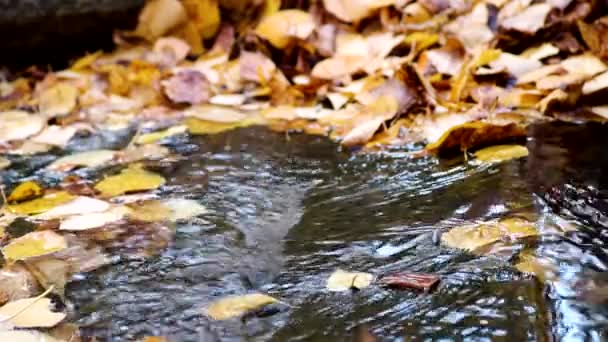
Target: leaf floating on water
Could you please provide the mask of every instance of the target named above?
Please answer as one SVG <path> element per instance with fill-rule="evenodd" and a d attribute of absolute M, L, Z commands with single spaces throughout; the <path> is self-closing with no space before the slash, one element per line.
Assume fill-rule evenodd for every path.
<path fill-rule="evenodd" d="M 349 272 L 339 269 L 337 269 L 327 280 L 326 288 L 332 291 L 347 291 L 353 289 L 362 289 L 370 285 L 374 278 L 373 274 L 361 272 Z"/>
<path fill-rule="evenodd" d="M 27 181 L 18 185 L 11 193 L 7 199 L 8 202 L 19 202 L 32 199 L 38 197 L 42 196 L 44 192 L 44 189 L 34 181 Z"/>
<path fill-rule="evenodd" d="M 95 189 L 101 192 L 102 196 L 107 197 L 112 197 L 131 192 L 150 190 L 156 189 L 165 183 L 165 179 L 161 175 L 144 170 L 141 165 L 133 164 L 119 173 L 118 175 L 111 176 L 99 182 L 95 187 Z"/>
<path fill-rule="evenodd" d="M 559 270 L 557 265 L 556 265 L 548 259 L 542 259 L 535 255 L 532 251 L 528 250 L 523 250 L 518 256 L 518 262 L 514 265 L 516 269 L 523 273 L 531 274 L 535 276 L 542 282 L 555 280 L 557 276 Z"/>
<path fill-rule="evenodd" d="M 133 209 L 129 214 L 132 219 L 151 222 L 161 221 L 166 219 L 170 217 L 172 213 L 170 209 L 163 202 L 156 200 L 151 200 L 139 203 L 135 203 L 129 206 L 129 207 Z"/>
<path fill-rule="evenodd" d="M 77 88 L 67 83 L 58 83 L 41 92 L 39 99 L 39 106 L 40 112 L 49 117 L 68 114 L 76 107 L 79 92 Z"/>
<path fill-rule="evenodd" d="M 499 162 L 514 159 L 520 158 L 528 156 L 528 151 L 525 146 L 517 145 L 498 145 L 481 149 L 475 152 L 474 155 L 477 160 L 484 162 Z"/>
<path fill-rule="evenodd" d="M 315 28 L 315 23 L 312 16 L 308 13 L 301 10 L 293 9 L 282 10 L 269 16 L 264 17 L 257 27 L 255 31 L 257 35 L 269 41 L 275 47 L 280 49 L 284 48 L 295 38 L 304 40 L 311 35 Z"/>
<path fill-rule="evenodd" d="M 71 216 L 62 221 L 59 228 L 61 230 L 78 231 L 91 229 L 101 227 L 120 220 L 131 213 L 131 209 L 125 206 L 119 206 L 104 212 L 96 212 Z"/>
<path fill-rule="evenodd" d="M 77 153 L 65 156 L 56 160 L 47 167 L 52 170 L 68 171 L 77 167 L 97 167 L 108 163 L 113 160 L 116 153 L 115 151 L 107 150 L 96 150 L 94 151 L 89 151 Z"/>
<path fill-rule="evenodd" d="M 241 316 L 252 311 L 263 308 L 265 306 L 278 302 L 278 300 L 270 296 L 259 293 L 253 293 L 240 296 L 232 296 L 223 298 L 210 304 L 204 311 L 206 315 L 216 320 L 224 320 Z"/>
<path fill-rule="evenodd" d="M 50 310 L 51 304 L 51 300 L 48 298 L 27 298 L 10 302 L 1 307 L 0 308 L 0 320 L 8 320 L 13 325 L 18 328 L 49 328 L 55 326 L 66 317 L 66 313 L 54 312 Z"/>
<path fill-rule="evenodd" d="M 207 212 L 206 208 L 195 200 L 187 199 L 170 199 L 164 202 L 164 203 L 171 211 L 169 218 L 172 221 L 177 221 L 190 219 L 190 218 L 204 214 Z"/>
<path fill-rule="evenodd" d="M 52 253 L 67 248 L 67 242 L 63 236 L 48 230 L 43 231 L 38 231 L 29 233 L 19 238 L 14 239 L 8 244 L 2 248 L 2 253 L 7 260 L 12 261 L 23 260 Z"/>
<path fill-rule="evenodd" d="M 445 233 L 441 237 L 441 243 L 449 247 L 462 249 L 474 252 L 484 246 L 500 241 L 510 242 L 521 238 L 538 235 L 538 231 L 533 223 L 523 219 L 517 218 L 506 218 L 498 221 L 483 222 L 478 224 L 456 227 Z"/>
<path fill-rule="evenodd" d="M 246 127 L 259 124 L 263 121 L 258 118 L 252 118 L 237 122 L 227 123 L 202 120 L 190 117 L 185 120 L 185 124 L 188 128 L 189 133 L 196 135 L 215 134 L 231 130 L 233 129 Z"/>
<path fill-rule="evenodd" d="M 386 286 L 394 288 L 403 289 L 409 289 L 422 290 L 426 292 L 432 289 L 435 285 L 439 283 L 440 277 L 436 275 L 432 274 L 418 273 L 400 273 L 398 274 L 390 275 L 382 277 L 379 281 L 380 284 Z"/>
<path fill-rule="evenodd" d="M 26 215 L 37 214 L 45 212 L 53 208 L 66 203 L 74 199 L 74 196 L 64 191 L 59 192 L 51 193 L 39 198 L 30 201 L 19 203 L 20 204 L 9 205 L 8 208 L 11 212 L 18 214 Z"/>
<path fill-rule="evenodd" d="M 164 130 L 140 135 L 135 139 L 135 143 L 140 144 L 150 144 L 169 137 L 186 132 L 187 131 L 187 127 L 183 125 L 177 125 L 179 126 L 174 126 Z"/>

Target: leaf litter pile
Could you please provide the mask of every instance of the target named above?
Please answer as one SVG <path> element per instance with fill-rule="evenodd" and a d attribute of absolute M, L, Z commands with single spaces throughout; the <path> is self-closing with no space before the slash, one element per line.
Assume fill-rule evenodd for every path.
<path fill-rule="evenodd" d="M 511 145 L 525 138 L 527 125 L 538 120 L 608 120 L 608 104 L 603 101 L 608 87 L 608 23 L 604 2 L 577 0 L 362 0 L 284 1 L 148 0 L 133 31 L 115 33 L 116 51 L 91 53 L 75 61 L 66 70 L 48 71 L 33 67 L 21 72 L 2 72 L 0 87 L 0 169 L 9 169 L 15 160 L 65 148 L 74 137 L 106 132 L 135 131 L 127 148 L 82 151 L 64 155 L 40 167 L 40 172 L 56 176 L 61 181 L 51 185 L 29 179 L 5 191 L 0 222 L 1 251 L 5 264 L 0 272 L 1 340 L 74 341 L 77 328 L 65 323 L 60 304 L 66 283 L 77 273 L 91 271 L 111 262 L 116 253 L 136 258 L 155 255 L 171 242 L 173 222 L 205 214 L 205 208 L 192 199 L 158 197 L 158 190 L 166 180 L 148 167 L 150 161 L 180 159 L 162 143 L 174 136 L 213 134 L 250 125 L 264 125 L 275 131 L 325 135 L 348 148 L 372 151 L 420 142 L 426 146 L 412 156 L 462 152 L 480 162 L 498 162 L 528 155 L 524 145 Z M 458 227 L 442 237 L 442 244 L 473 251 L 493 242 L 536 234 L 533 228 L 508 221 L 472 227 Z M 243 297 L 227 297 L 201 311 L 216 320 L 230 318 L 279 300 L 263 294 L 250 294 Z M 372 274 L 338 271 L 328 279 L 328 290 L 336 291 L 365 288 L 375 280 Z M 434 275 L 406 273 L 385 278 L 380 284 L 408 288 L 428 289 L 439 281 Z M 109 168 L 113 171 L 94 181 L 77 176 L 77 170 Z"/>

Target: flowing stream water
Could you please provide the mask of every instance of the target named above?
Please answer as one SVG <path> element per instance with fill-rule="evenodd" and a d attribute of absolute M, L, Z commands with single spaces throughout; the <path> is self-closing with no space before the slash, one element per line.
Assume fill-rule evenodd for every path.
<path fill-rule="evenodd" d="M 421 146 L 374 154 L 344 152 L 325 138 L 274 133 L 262 128 L 247 128 L 211 136 L 176 139 L 169 146 L 188 157 L 164 173 L 168 180 L 162 196 L 180 196 L 198 200 L 207 207 L 209 213 L 177 226 L 175 241 L 159 255 L 145 260 L 125 260 L 83 276 L 68 286 L 67 293 L 74 320 L 99 341 L 128 341 L 151 335 L 164 335 L 175 341 L 350 341 L 353 329 L 362 324 L 382 340 L 423 341 L 605 341 L 608 337 L 608 280 L 606 276 L 608 236 L 603 229 L 608 211 L 603 194 L 608 187 L 603 166 L 608 165 L 608 128 L 600 125 L 546 124 L 531 127 L 528 142 L 530 157 L 491 165 L 427 157 L 412 159 L 407 152 Z M 441 246 L 438 242 L 441 233 L 460 224 L 516 215 L 533 219 L 542 235 L 488 255 L 477 255 Z M 356 292 L 331 292 L 325 289 L 326 278 L 338 268 L 372 273 L 377 276 L 405 271 L 435 273 L 442 277 L 438 288 L 429 293 L 388 289 L 372 286 Z M 217 322 L 203 316 L 200 309 L 217 298 L 255 291 L 265 292 L 290 304 L 273 315 Z M 551 276 L 541 280 L 519 272 L 513 266 L 523 249 L 550 265 Z"/>

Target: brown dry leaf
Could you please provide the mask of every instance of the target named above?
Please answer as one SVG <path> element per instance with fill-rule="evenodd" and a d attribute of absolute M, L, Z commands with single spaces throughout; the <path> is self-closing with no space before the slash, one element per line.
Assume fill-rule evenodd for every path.
<path fill-rule="evenodd" d="M 18 204 L 10 205 L 7 208 L 10 212 L 23 215 L 28 215 L 41 213 L 49 210 L 55 207 L 66 203 L 72 200 L 75 197 L 64 191 L 59 192 L 51 193 L 39 198 L 30 201 L 24 202 Z"/>
<path fill-rule="evenodd" d="M 184 6 L 177 0 L 152 0 L 147 2 L 144 8 L 140 13 L 137 26 L 134 32 L 137 35 L 151 41 L 162 36 L 168 32 L 173 28 L 183 23 L 187 20 L 187 15 Z"/>
<path fill-rule="evenodd" d="M 46 167 L 51 170 L 66 171 L 79 167 L 89 167 L 91 168 L 106 165 L 113 160 L 116 154 L 116 151 L 106 150 L 94 150 L 92 151 L 80 152 L 65 156 L 58 159 Z"/>
<path fill-rule="evenodd" d="M 508 160 L 520 158 L 528 156 L 528 150 L 525 146 L 517 145 L 497 145 L 478 150 L 474 153 L 475 159 L 484 162 L 500 162 Z"/>
<path fill-rule="evenodd" d="M 28 181 L 21 183 L 15 188 L 12 191 L 8 197 L 7 200 L 9 203 L 18 202 L 29 200 L 42 196 L 44 193 L 44 189 L 37 183 L 33 181 Z"/>
<path fill-rule="evenodd" d="M 44 90 L 39 97 L 39 109 L 42 114 L 48 117 L 52 117 L 56 116 L 69 114 L 76 106 L 79 93 L 77 88 L 67 83 L 58 83 Z"/>
<path fill-rule="evenodd" d="M 584 83 L 582 89 L 582 93 L 586 95 L 589 94 L 593 93 L 606 88 L 608 87 L 608 72 L 603 72 L 592 79 Z"/>
<path fill-rule="evenodd" d="M 246 294 L 248 295 L 226 297 L 218 300 L 210 304 L 204 311 L 204 313 L 214 320 L 224 320 L 241 316 L 247 313 L 271 304 L 279 302 L 276 299 L 267 295 L 259 293 Z"/>
<path fill-rule="evenodd" d="M 195 70 L 182 70 L 169 78 L 161 82 L 166 96 L 174 103 L 178 103 L 199 104 L 207 101 L 210 97 L 210 85 L 204 74 Z"/>
<path fill-rule="evenodd" d="M 538 103 L 538 108 L 540 112 L 544 114 L 548 112 L 549 108 L 553 105 L 557 103 L 565 103 L 569 101 L 574 102 L 578 98 L 578 94 L 572 91 L 572 95 L 568 93 L 561 89 L 555 89 Z"/>
<path fill-rule="evenodd" d="M 370 16 L 375 10 L 395 4 L 396 0 L 323 0 L 323 4 L 326 10 L 345 22 L 355 22 Z"/>
<path fill-rule="evenodd" d="M 5 259 L 11 262 L 49 254 L 67 248 L 67 242 L 63 236 L 51 231 L 46 230 L 44 231 L 37 231 L 29 233 L 21 237 L 11 240 L 10 243 L 2 248 L 2 254 L 4 255 Z"/>
<path fill-rule="evenodd" d="M 374 279 L 373 275 L 369 273 L 359 272 L 349 272 L 339 269 L 335 270 L 327 280 L 326 286 L 328 290 L 333 291 L 347 291 L 353 289 L 362 289 L 369 286 Z"/>
<path fill-rule="evenodd" d="M 552 9 L 551 5 L 543 3 L 531 5 L 519 13 L 503 20 L 500 25 L 504 29 L 509 30 L 513 30 L 529 34 L 533 34 L 543 27 L 548 14 Z"/>
<path fill-rule="evenodd" d="M 456 36 L 468 51 L 472 51 L 479 47 L 483 46 L 489 42 L 494 38 L 494 34 L 487 25 L 489 17 L 489 12 L 486 4 L 482 3 L 478 3 L 469 14 L 458 17 L 453 21 L 443 27 L 444 30 Z"/>
<path fill-rule="evenodd" d="M 119 173 L 120 174 L 108 177 L 99 182 L 95 187 L 96 190 L 100 191 L 102 196 L 107 197 L 112 197 L 126 193 L 133 192 L 156 189 L 165 183 L 165 179 L 160 175 L 144 170 L 141 165 L 133 164 Z"/>
<path fill-rule="evenodd" d="M 55 326 L 66 317 L 65 313 L 51 311 L 51 300 L 48 298 L 28 298 L 10 302 L 1 307 L 0 308 L 0 319 L 4 320 L 7 319 L 14 326 L 18 328 L 47 328 Z"/>
<path fill-rule="evenodd" d="M 257 35 L 267 40 L 274 46 L 280 49 L 284 48 L 295 38 L 305 40 L 311 35 L 315 28 L 315 23 L 312 16 L 308 13 L 301 10 L 293 9 L 280 11 L 268 16 L 264 17 L 255 30 Z"/>
<path fill-rule="evenodd" d="M 14 110 L 16 111 L 10 111 L 0 112 L 0 142 L 7 142 L 9 141 L 25 139 L 40 132 L 44 127 L 46 123 L 46 119 L 40 115 L 30 114 L 27 112 Z"/>
<path fill-rule="evenodd" d="M 449 247 L 462 249 L 474 252 L 480 248 L 499 241 L 510 242 L 522 238 L 538 235 L 538 232 L 534 224 L 526 220 L 518 218 L 505 218 L 497 221 L 483 222 L 478 224 L 468 225 L 453 228 L 441 236 L 441 243 Z"/>

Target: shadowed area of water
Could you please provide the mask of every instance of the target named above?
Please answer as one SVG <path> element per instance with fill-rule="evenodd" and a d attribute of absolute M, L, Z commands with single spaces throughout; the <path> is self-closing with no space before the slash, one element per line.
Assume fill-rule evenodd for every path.
<path fill-rule="evenodd" d="M 574 341 L 606 340 L 608 317 L 603 302 L 608 296 L 608 278 L 601 280 L 608 259 L 604 235 L 593 217 L 586 221 L 573 209 L 564 214 L 559 208 L 582 199 L 568 197 L 555 189 L 572 182 L 578 187 L 601 188 L 608 129 L 602 126 L 553 125 L 530 128 L 530 157 L 492 165 L 478 165 L 429 158 L 410 159 L 405 150 L 373 155 L 342 152 L 324 138 L 297 135 L 288 137 L 256 127 L 174 143 L 173 147 L 189 156 L 166 175 L 169 179 L 163 195 L 177 195 L 200 200 L 210 213 L 177 227 L 176 242 L 159 256 L 143 261 L 126 261 L 106 268 L 69 285 L 68 296 L 75 310 L 74 319 L 100 341 L 132 340 L 147 335 L 165 335 L 177 341 L 230 341 L 253 340 L 294 341 L 347 341 L 354 327 L 365 323 L 374 334 L 385 338 L 422 341 L 546 341 L 563 338 Z M 460 224 L 513 215 L 526 216 L 536 221 L 542 234 L 538 239 L 513 246 L 503 253 L 479 256 L 437 245 L 439 233 Z M 442 279 L 439 287 L 431 293 L 390 290 L 372 286 L 357 292 L 330 292 L 325 289 L 326 278 L 337 268 L 369 272 L 379 276 L 402 271 L 437 273 Z M 243 294 L 258 290 L 282 299 L 292 307 L 271 316 L 214 322 L 201 315 L 201 307 L 222 296 Z M 555 265 L 555 277 L 545 283 L 517 271 L 513 265 L 523 247 Z M 574 228 L 563 234 L 564 221 Z M 580 204 L 584 213 L 592 209 Z"/>

